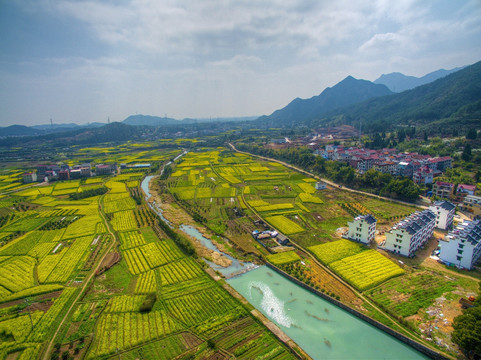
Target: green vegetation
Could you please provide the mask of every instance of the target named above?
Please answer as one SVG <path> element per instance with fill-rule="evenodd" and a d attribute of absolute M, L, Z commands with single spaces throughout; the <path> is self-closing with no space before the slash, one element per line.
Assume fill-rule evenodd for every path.
<path fill-rule="evenodd" d="M 283 265 L 298 261 L 300 260 L 300 258 L 298 254 L 294 251 L 288 251 L 281 253 L 268 255 L 267 258 L 268 261 L 275 265 Z"/>

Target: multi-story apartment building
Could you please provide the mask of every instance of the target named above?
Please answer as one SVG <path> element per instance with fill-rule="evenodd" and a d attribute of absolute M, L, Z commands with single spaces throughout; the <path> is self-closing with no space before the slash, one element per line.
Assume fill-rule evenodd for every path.
<path fill-rule="evenodd" d="M 376 225 L 377 221 L 370 213 L 366 215 L 360 215 L 355 218 L 350 222 L 348 224 L 349 229 L 346 236 L 348 239 L 368 244 L 374 239 L 376 229 Z"/>
<path fill-rule="evenodd" d="M 469 195 L 467 195 L 464 199 L 462 204 L 460 207 L 462 211 L 464 211 L 468 212 L 471 216 L 476 218 L 481 216 L 481 196 Z"/>
<path fill-rule="evenodd" d="M 467 220 L 460 224 L 440 241 L 440 252 L 439 257 L 443 262 L 456 265 L 461 268 L 472 269 L 481 255 L 481 220 L 467 221 Z"/>
<path fill-rule="evenodd" d="M 397 254 L 409 257 L 413 257 L 416 250 L 420 247 L 432 236 L 435 225 L 436 215 L 430 210 L 426 210 L 414 213 L 409 216 L 392 227 L 390 231 L 386 233 L 385 249 Z"/>
<path fill-rule="evenodd" d="M 448 198 L 453 194 L 454 188 L 454 184 L 452 183 L 438 181 L 433 184 L 432 192 L 433 194 L 434 195 L 440 198 Z"/>
<path fill-rule="evenodd" d="M 452 225 L 456 207 L 455 205 L 449 202 L 444 200 L 445 201 L 440 201 L 436 202 L 428 208 L 436 215 L 436 228 L 440 229 L 445 230 L 449 229 Z"/>
<path fill-rule="evenodd" d="M 23 181 L 25 184 L 35 182 L 37 181 L 37 174 L 34 172 L 27 172 L 23 174 Z"/>

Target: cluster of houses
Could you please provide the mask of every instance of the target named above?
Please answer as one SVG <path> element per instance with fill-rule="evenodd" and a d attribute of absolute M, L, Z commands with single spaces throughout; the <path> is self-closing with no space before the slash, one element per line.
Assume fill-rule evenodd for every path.
<path fill-rule="evenodd" d="M 23 173 L 23 182 L 26 183 L 62 180 L 78 179 L 96 176 L 104 176 L 118 173 L 122 169 L 147 169 L 151 167 L 151 163 L 142 163 L 130 165 L 124 164 L 125 163 L 120 164 L 120 170 L 116 163 L 110 164 L 97 164 L 93 165 L 89 163 L 79 164 L 72 167 L 66 164 L 58 165 L 37 165 L 35 171 Z"/>
<path fill-rule="evenodd" d="M 66 164 L 58 165 L 39 165 L 36 167 L 36 171 L 28 172 L 24 173 L 23 178 L 23 183 L 41 182 L 48 181 L 77 179 L 95 176 L 108 175 L 118 172 L 117 164 L 97 164 L 93 166 L 89 163 L 84 164 L 76 165 L 72 167 Z"/>
<path fill-rule="evenodd" d="M 401 176 L 411 178 L 416 184 L 427 184 L 433 182 L 433 178 L 440 175 L 448 168 L 452 168 L 452 158 L 448 156 L 431 158 L 431 156 L 414 153 L 400 153 L 395 149 L 387 149 L 377 150 L 352 147 L 347 148 L 339 145 L 331 145 L 326 145 L 324 149 L 318 149 L 314 151 L 314 155 L 321 156 L 327 160 L 342 161 L 346 162 L 360 173 L 362 174 L 370 169 L 374 169 L 382 173 L 388 173 L 394 176 Z"/>
<path fill-rule="evenodd" d="M 413 213 L 393 226 L 386 234 L 383 248 L 395 254 L 411 257 L 415 256 L 415 252 L 427 242 L 433 234 L 435 228 L 443 230 L 448 230 L 452 228 L 456 206 L 445 200 L 433 203 L 428 209 Z M 441 262 L 467 269 L 472 269 L 481 256 L 481 220 L 465 220 L 449 232 L 440 242 L 439 258 Z M 366 244 L 374 240 L 377 220 L 370 214 L 356 216 L 348 225 L 349 229 L 343 236 L 348 239 Z"/>
<path fill-rule="evenodd" d="M 270 230 L 260 231 L 256 229 L 252 232 L 251 236 L 269 251 L 272 246 L 269 245 L 273 244 L 276 246 L 285 246 L 289 244 L 289 239 L 284 235 L 275 230 Z"/>

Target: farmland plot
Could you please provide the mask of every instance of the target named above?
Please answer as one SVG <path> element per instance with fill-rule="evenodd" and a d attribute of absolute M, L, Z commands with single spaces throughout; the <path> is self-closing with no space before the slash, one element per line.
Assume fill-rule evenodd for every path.
<path fill-rule="evenodd" d="M 388 279 L 399 275 L 404 274 L 404 270 L 387 258 L 374 250 L 368 250 L 358 254 L 341 259 L 330 264 L 331 268 L 356 287 L 361 290 L 365 290 L 381 283 Z"/>
<path fill-rule="evenodd" d="M 181 321 L 188 326 L 193 325 L 222 314 L 232 309 L 237 306 L 237 301 L 222 289 L 217 287 L 216 287 L 203 291 L 181 296 L 171 299 L 165 301 L 170 313 L 177 319 Z"/>
<path fill-rule="evenodd" d="M 310 247 L 309 246 L 309 250 L 322 262 L 327 265 L 346 257 L 354 255 L 364 250 L 362 246 L 349 240 L 342 239 L 335 241 Z"/>

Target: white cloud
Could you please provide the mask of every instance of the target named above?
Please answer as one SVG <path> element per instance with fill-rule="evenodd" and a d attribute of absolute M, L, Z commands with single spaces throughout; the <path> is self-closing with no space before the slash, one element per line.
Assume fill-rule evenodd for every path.
<path fill-rule="evenodd" d="M 84 45 L 69 52 L 69 48 L 44 41 L 59 52 L 54 55 L 20 54 L 18 63 L 0 67 L 0 107 L 23 113 L 26 119 L 41 113 L 44 119 L 54 104 L 61 118 L 67 118 L 74 108 L 76 119 L 91 121 L 110 115 L 117 120 L 137 112 L 185 117 L 206 116 L 232 116 L 270 113 L 297 97 L 308 97 L 319 94 L 325 87 L 333 85 L 348 75 L 373 80 L 383 73 L 399 71 L 412 75 L 421 75 L 441 67 L 450 68 L 475 62 L 481 58 L 481 7 L 478 0 L 456 4 L 448 0 L 439 0 L 433 3 L 420 0 L 333 1 L 321 0 L 204 0 L 200 1 L 152 0 L 111 1 L 97 0 L 79 1 L 69 0 L 18 0 L 19 6 L 31 16 L 47 15 L 62 19 L 61 24 L 75 23 L 75 31 L 66 31 L 64 45 L 76 40 L 75 35 L 88 40 Z M 20 98 L 23 94 L 31 106 L 15 108 L 10 89 Z M 451 9 L 442 11 L 448 4 Z"/>

